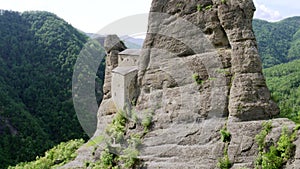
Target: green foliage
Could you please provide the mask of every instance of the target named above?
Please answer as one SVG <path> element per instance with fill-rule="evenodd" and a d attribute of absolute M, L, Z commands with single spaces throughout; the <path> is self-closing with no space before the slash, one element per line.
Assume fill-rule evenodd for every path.
<path fill-rule="evenodd" d="M 300 130 L 300 124 L 297 124 L 294 129 L 295 132 L 299 130 Z"/>
<path fill-rule="evenodd" d="M 84 142 L 84 140 L 80 139 L 82 140 L 73 140 L 63 143 L 61 143 L 50 150 L 46 152 L 44 157 L 38 157 L 37 156 L 36 161 L 31 162 L 27 162 L 21 163 L 14 167 L 9 167 L 9 169 L 41 169 L 39 168 L 45 169 L 56 168 L 76 158 L 77 154 L 76 155 L 76 151 Z"/>
<path fill-rule="evenodd" d="M 4 168 L 8 165 L 16 165 L 18 162 L 34 160 L 36 156 L 41 156 L 46 150 L 63 141 L 79 138 L 87 139 L 86 135 L 79 123 L 73 106 L 72 97 L 72 80 L 73 68 L 79 53 L 87 40 L 87 37 L 60 18 L 53 14 L 46 12 L 27 12 L 21 13 L 10 11 L 4 11 L 0 18 L 0 90 L 0 131 L 1 135 L 0 144 L 0 163 Z M 104 67 L 102 67 L 97 78 L 97 83 L 101 83 L 104 75 Z"/>
<path fill-rule="evenodd" d="M 136 149 L 139 149 L 142 144 L 141 137 L 139 134 L 131 134 L 129 139 L 127 141 L 129 146 Z"/>
<path fill-rule="evenodd" d="M 95 146 L 99 144 L 105 140 L 103 139 L 105 139 L 103 135 L 99 135 L 101 136 L 97 136 L 94 138 L 89 140 L 86 145 L 89 146 Z"/>
<path fill-rule="evenodd" d="M 127 148 L 122 152 L 124 153 L 121 157 L 121 161 L 123 161 L 125 168 L 131 169 L 132 168 L 138 164 L 140 160 L 139 161 L 138 154 L 139 156 L 139 152 L 138 150 L 134 148 L 129 147 Z"/>
<path fill-rule="evenodd" d="M 277 102 L 281 110 L 280 113 L 280 117 L 288 118 L 292 120 L 297 123 L 300 123 L 300 60 L 296 60 L 285 64 L 278 65 L 264 70 L 264 76 L 265 74 L 267 84 L 272 94 L 272 98 Z"/>
<path fill-rule="evenodd" d="M 198 4 L 197 7 L 197 11 L 199 12 L 203 10 L 203 6 L 200 4 Z"/>
<path fill-rule="evenodd" d="M 113 138 L 114 138 L 117 143 L 121 142 L 123 140 L 124 136 L 127 119 L 126 117 L 126 113 L 123 111 L 118 111 L 114 118 L 112 122 L 106 129 L 107 134 L 108 134 Z"/>
<path fill-rule="evenodd" d="M 221 0 L 221 3 L 224 4 L 228 1 L 225 0 Z"/>
<path fill-rule="evenodd" d="M 265 139 L 268 134 L 272 129 L 272 122 L 270 121 L 266 122 L 265 121 L 262 125 L 263 128 L 260 133 L 256 135 L 255 139 L 259 147 L 259 151 L 263 151 L 263 149 L 265 146 Z"/>
<path fill-rule="evenodd" d="M 271 146 L 269 152 L 263 154 L 262 157 L 262 164 L 261 164 L 263 169 L 280 169 L 282 166 L 283 161 L 281 157 L 280 157 L 278 152 L 274 146 Z"/>
<path fill-rule="evenodd" d="M 203 83 L 203 79 L 200 78 L 199 74 L 196 73 L 192 75 L 193 80 L 199 85 L 201 85 Z"/>
<path fill-rule="evenodd" d="M 262 130 L 260 134 L 257 135 L 256 140 L 259 146 L 259 155 L 256 161 L 256 168 L 259 168 L 260 165 L 262 168 L 271 169 L 278 169 L 282 167 L 292 156 L 295 150 L 295 146 L 292 142 L 296 139 L 293 133 L 289 133 L 287 127 L 283 127 L 281 135 L 277 143 L 276 144 L 269 147 L 267 151 L 265 148 L 265 140 L 266 134 L 264 133 L 269 133 L 271 129 L 270 129 L 269 125 L 265 125 L 263 130 Z M 297 130 L 293 131 L 296 132 Z"/>
<path fill-rule="evenodd" d="M 224 142 L 230 142 L 231 139 L 231 135 L 229 131 L 227 131 L 227 128 L 223 128 L 225 129 L 221 129 L 220 132 L 221 136 L 221 140 Z"/>
<path fill-rule="evenodd" d="M 101 141 L 106 141 L 107 145 L 106 149 L 102 152 L 101 157 L 99 162 L 93 163 L 87 162 L 88 167 L 95 169 L 120 168 L 133 168 L 139 165 L 140 160 L 138 157 L 140 148 L 142 144 L 141 137 L 142 139 L 142 135 L 134 132 L 127 135 L 128 123 L 130 122 L 134 122 L 138 125 L 143 125 L 143 127 L 148 129 L 151 124 L 152 116 L 147 116 L 141 123 L 136 113 L 131 109 L 130 112 L 120 111 L 116 113 L 111 123 L 106 129 L 107 135 L 108 133 L 108 138 L 102 138 Z M 116 141 L 118 145 L 112 143 Z M 115 148 L 114 146 L 119 146 Z M 125 146 L 126 148 L 122 147 Z"/>
<path fill-rule="evenodd" d="M 112 168 L 115 164 L 115 159 L 114 154 L 110 153 L 109 149 L 104 149 L 106 150 L 102 151 L 100 159 L 101 164 L 103 168 Z"/>
<path fill-rule="evenodd" d="M 142 125 L 144 129 L 144 133 L 148 133 L 149 131 L 149 129 L 152 123 L 152 114 L 147 114 L 142 120 Z"/>
<path fill-rule="evenodd" d="M 209 5 L 204 8 L 207 10 L 212 9 L 212 5 Z"/>
<path fill-rule="evenodd" d="M 280 154 L 280 158 L 281 156 L 282 160 L 286 162 L 292 156 L 293 152 L 295 149 L 295 145 L 293 144 L 294 138 L 292 137 L 292 133 L 289 133 L 287 127 L 283 127 L 281 135 L 278 142 L 277 143 L 277 150 Z"/>
<path fill-rule="evenodd" d="M 300 59 L 300 54 L 299 56 L 300 51 L 299 47 L 300 39 L 300 24 L 299 26 L 300 17 L 293 17 L 277 22 L 273 23 L 257 19 L 253 20 L 253 27 L 257 40 L 259 48 L 259 52 L 262 58 L 264 68 L 267 68 L 279 64 L 288 62 L 296 59 Z"/>
<path fill-rule="evenodd" d="M 218 161 L 217 166 L 221 169 L 230 169 L 232 167 L 232 163 L 231 163 L 227 154 L 223 157 L 223 158 Z"/>
<path fill-rule="evenodd" d="M 176 6 L 177 7 L 182 7 L 183 3 L 179 2 L 181 3 L 177 3 Z"/>
<path fill-rule="evenodd" d="M 219 69 L 215 70 L 218 71 L 216 72 L 222 74 L 226 76 L 230 76 L 231 74 L 230 69 L 226 68 L 227 69 Z"/>
<path fill-rule="evenodd" d="M 225 144 L 224 152 L 224 156 L 218 160 L 217 167 L 219 167 L 221 169 L 228 169 L 232 167 L 232 164 L 229 158 L 228 153 L 228 147 L 230 143 L 231 139 L 231 135 L 229 131 L 227 129 L 227 121 L 225 125 L 220 131 L 222 143 L 223 141 Z"/>

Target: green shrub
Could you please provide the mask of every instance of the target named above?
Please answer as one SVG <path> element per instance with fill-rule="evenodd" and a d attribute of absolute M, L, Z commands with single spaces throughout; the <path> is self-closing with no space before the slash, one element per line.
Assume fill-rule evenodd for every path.
<path fill-rule="evenodd" d="M 203 6 L 200 4 L 198 4 L 197 7 L 197 11 L 199 12 L 203 10 Z"/>
<path fill-rule="evenodd" d="M 225 156 L 218 161 L 217 166 L 221 169 L 230 169 L 232 167 L 232 163 L 231 163 L 227 154 Z"/>
<path fill-rule="evenodd" d="M 221 0 L 221 3 L 224 4 L 228 1 L 225 0 Z"/>
<path fill-rule="evenodd" d="M 128 110 L 126 114 L 124 111 L 119 111 L 114 117 L 111 124 L 107 126 L 106 131 L 108 135 L 108 139 L 103 139 L 107 144 L 107 148 L 103 150 L 99 161 L 93 163 L 89 163 L 89 168 L 96 169 L 110 169 L 129 168 L 133 168 L 137 166 L 140 161 L 138 157 L 139 153 L 139 149 L 142 143 L 141 139 L 142 137 L 140 134 L 134 133 L 127 135 L 126 131 L 129 120 L 137 125 L 141 125 L 144 127 L 144 131 L 146 130 L 148 131 L 151 124 L 152 118 L 152 114 L 146 115 L 144 119 L 140 120 L 137 115 L 137 113 L 132 110 Z M 113 144 L 112 141 L 119 143 L 121 147 L 110 146 Z M 123 146 L 127 146 L 127 148 L 122 147 Z M 110 153 L 114 151 L 116 153 Z"/>
<path fill-rule="evenodd" d="M 271 131 L 272 127 L 272 122 L 268 121 L 269 122 L 265 122 L 262 124 L 263 128 L 262 131 L 258 134 L 256 135 L 255 139 L 259 147 L 259 151 L 263 151 L 263 149 L 265 146 L 265 139 L 269 132 Z"/>
<path fill-rule="evenodd" d="M 125 168 L 129 168 L 128 169 L 132 168 L 138 164 L 139 162 L 139 157 L 138 159 L 139 152 L 138 150 L 134 148 L 129 147 L 127 148 L 122 152 L 125 153 L 121 156 L 121 160 L 123 161 Z"/>
<path fill-rule="evenodd" d="M 110 153 L 109 149 L 106 149 L 102 151 L 100 159 L 101 163 L 99 164 L 101 164 L 103 168 L 111 168 L 115 165 L 115 161 L 114 154 Z"/>
<path fill-rule="evenodd" d="M 207 10 L 212 9 L 212 5 L 209 5 L 204 8 Z"/>
<path fill-rule="evenodd" d="M 256 140 L 259 146 L 259 155 L 256 161 L 256 168 L 260 168 L 257 166 L 261 166 L 264 169 L 278 169 L 282 167 L 292 156 L 294 152 L 295 148 L 295 146 L 293 143 L 295 136 L 294 137 L 295 129 L 293 133 L 288 132 L 288 128 L 286 126 L 282 128 L 282 132 L 280 137 L 278 141 L 275 146 L 271 146 L 267 152 L 264 152 L 267 150 L 264 150 L 265 146 L 265 139 L 266 135 L 270 132 L 272 127 L 271 126 L 270 122 L 263 124 L 264 127 L 262 131 L 256 136 Z"/>
<path fill-rule="evenodd" d="M 182 7 L 183 3 L 178 3 L 177 2 L 176 7 Z"/>
<path fill-rule="evenodd" d="M 127 140 L 129 141 L 127 141 L 129 146 L 130 146 L 137 149 L 140 148 L 141 144 L 142 146 L 141 136 L 138 134 L 133 134 L 129 137 L 131 138 Z"/>
<path fill-rule="evenodd" d="M 221 136 L 221 140 L 224 142 L 230 142 L 231 139 L 231 135 L 229 131 L 227 131 L 227 128 L 223 128 L 225 129 L 221 129 L 220 132 Z"/>
<path fill-rule="evenodd" d="M 262 157 L 262 168 L 265 169 L 280 169 L 282 165 L 283 161 L 281 157 L 280 158 L 280 154 L 274 146 L 272 146 L 271 145 L 270 150 L 268 153 L 264 153 Z"/>
<path fill-rule="evenodd" d="M 148 133 L 150 127 L 152 122 L 152 114 L 148 114 L 143 118 L 142 123 L 142 125 L 144 129 L 144 133 Z"/>
<path fill-rule="evenodd" d="M 9 166 L 9 169 L 48 169 L 57 167 L 67 163 L 68 162 L 76 158 L 77 155 L 76 150 L 85 142 L 81 139 L 79 140 L 73 140 L 66 142 L 61 143 L 53 148 L 49 150 L 46 152 L 44 157 L 38 157 L 37 156 L 36 161 L 28 162 L 21 163 L 14 167 Z"/>
<path fill-rule="evenodd" d="M 196 73 L 192 75 L 193 80 L 199 85 L 200 85 L 204 82 L 203 81 L 197 73 Z"/>
<path fill-rule="evenodd" d="M 300 130 L 300 124 L 297 124 L 294 129 L 294 131 Z"/>
<path fill-rule="evenodd" d="M 292 156 L 295 146 L 293 143 L 293 139 L 291 138 L 292 134 L 288 132 L 288 131 L 287 127 L 283 127 L 281 135 L 278 142 L 277 143 L 277 149 L 280 153 L 280 156 L 285 162 Z"/>
<path fill-rule="evenodd" d="M 126 129 L 126 121 L 127 123 L 126 113 L 123 111 L 119 111 L 115 116 L 112 121 L 112 122 L 106 129 L 106 133 L 112 137 L 117 143 L 121 142 L 124 138 L 124 134 Z"/>

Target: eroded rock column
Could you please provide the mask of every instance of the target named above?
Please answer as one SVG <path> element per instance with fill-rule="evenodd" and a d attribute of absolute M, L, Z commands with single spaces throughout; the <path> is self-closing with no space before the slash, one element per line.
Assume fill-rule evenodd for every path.
<path fill-rule="evenodd" d="M 231 62 L 232 68 L 231 68 L 233 76 L 232 79 L 232 85 L 230 90 L 229 103 L 229 114 L 232 121 L 242 121 L 264 119 L 269 119 L 279 113 L 279 109 L 271 99 L 270 93 L 267 87 L 262 71 L 262 64 L 258 52 L 256 40 L 252 28 L 252 20 L 255 9 L 255 7 L 252 1 L 244 0 L 243 1 L 237 0 L 232 0 L 221 3 L 218 6 L 218 13 L 221 25 L 224 29 L 230 42 L 232 50 Z"/>

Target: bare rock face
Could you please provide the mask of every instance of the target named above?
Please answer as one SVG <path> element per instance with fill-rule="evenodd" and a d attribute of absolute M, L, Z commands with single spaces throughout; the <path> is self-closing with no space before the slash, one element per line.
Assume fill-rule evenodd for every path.
<path fill-rule="evenodd" d="M 224 155 L 224 150 L 228 151 L 229 158 L 235 168 L 249 167 L 254 168 L 256 159 L 258 155 L 258 146 L 254 137 L 261 131 L 264 120 L 270 119 L 279 113 L 277 105 L 272 101 L 262 73 L 262 67 L 257 48 L 256 40 L 252 28 L 252 19 L 255 8 L 253 2 L 248 0 L 228 0 L 224 1 L 214 0 L 153 0 L 149 18 L 148 34 L 144 44 L 139 67 L 139 82 L 141 91 L 137 106 L 138 112 L 149 111 L 154 113 L 152 130 L 143 140 L 144 147 L 141 156 L 147 169 L 148 168 L 216 168 L 218 162 Z M 288 126 L 291 131 L 295 124 L 288 120 L 274 120 L 274 134 L 280 135 L 282 126 Z M 219 131 L 226 126 L 232 137 L 228 147 L 221 140 Z M 275 137 L 274 142 L 278 141 L 279 137 Z"/>
<path fill-rule="evenodd" d="M 142 139 L 142 148 L 139 153 L 139 158 L 142 162 L 144 168 L 154 169 L 158 168 L 163 169 L 217 169 L 217 164 L 227 151 L 233 169 L 246 168 L 255 168 L 255 164 L 259 151 L 255 138 L 263 129 L 263 123 L 269 120 L 272 124 L 272 131 L 266 135 L 266 142 L 277 142 L 285 125 L 291 133 L 295 125 L 291 120 L 283 119 L 270 120 L 280 112 L 277 106 L 272 100 L 262 73 L 262 67 L 257 48 L 256 40 L 252 28 L 252 19 L 255 8 L 252 0 L 153 0 L 149 17 L 148 30 L 139 61 L 138 83 L 140 90 L 136 105 L 132 108 L 139 114 L 147 113 L 152 115 L 152 123 L 149 131 Z M 117 111 L 111 97 L 111 70 L 118 66 L 118 52 L 125 49 L 116 36 L 110 36 L 106 39 L 105 46 L 107 54 L 104 88 L 104 97 L 98 112 L 98 126 L 94 138 L 103 134 L 107 126 L 111 121 Z M 81 148 L 86 152 L 78 155 L 77 160 L 67 164 L 65 168 L 84 168 L 84 161 L 94 161 L 99 160 L 99 151 L 91 155 L 87 155 L 91 150 Z M 300 163 L 300 139 L 296 138 L 294 142 L 297 146 L 293 156 L 283 168 L 297 168 Z M 225 143 L 220 133 L 221 129 L 227 129 L 231 136 Z M 130 134 L 133 130 L 131 125 L 126 133 Z"/>
<path fill-rule="evenodd" d="M 261 62 L 258 53 L 256 41 L 252 29 L 252 19 L 255 8 L 252 1 L 240 1 L 198 0 L 191 0 L 183 2 L 179 0 L 169 0 L 157 1 L 153 0 L 149 22 L 149 33 L 144 44 L 145 51 L 142 55 L 139 77 L 142 89 L 142 97 L 147 95 L 146 91 L 158 89 L 163 89 L 163 83 L 171 83 L 171 86 L 181 88 L 186 85 L 194 82 L 192 81 L 183 81 L 186 83 L 177 84 L 184 80 L 180 78 L 189 78 L 194 74 L 198 74 L 204 83 L 201 85 L 199 95 L 206 100 L 206 107 L 197 112 L 205 117 L 209 116 L 209 113 L 212 108 L 213 100 L 209 100 L 215 93 L 219 93 L 218 98 L 226 96 L 224 103 L 226 108 L 217 113 L 226 116 L 229 111 L 230 120 L 235 121 L 245 121 L 263 119 L 268 119 L 279 113 L 279 108 L 270 100 L 270 93 L 267 88 L 262 72 Z M 171 76 L 176 78 L 176 74 L 182 76 L 175 79 L 176 83 L 159 77 Z M 168 51 L 172 56 L 165 54 L 158 54 L 153 49 Z M 168 70 L 170 72 L 161 72 L 164 69 L 172 68 L 176 66 L 175 72 Z M 209 78 L 218 78 L 217 82 L 213 82 L 209 82 Z M 188 109 L 194 113 L 200 109 L 197 105 L 195 110 Z M 218 71 L 226 74 L 225 76 L 220 73 L 215 74 Z M 203 37 L 199 37 L 198 33 L 202 33 Z M 162 82 L 160 85 L 152 81 Z M 213 57 L 211 52 L 216 52 Z M 195 37 L 203 39 L 199 41 Z M 165 59 L 167 64 L 163 65 Z M 225 82 L 218 82 L 220 79 Z M 160 71 L 160 76 L 156 73 Z M 191 26 L 183 24 L 191 24 Z M 180 22 L 181 19 L 185 20 Z"/>

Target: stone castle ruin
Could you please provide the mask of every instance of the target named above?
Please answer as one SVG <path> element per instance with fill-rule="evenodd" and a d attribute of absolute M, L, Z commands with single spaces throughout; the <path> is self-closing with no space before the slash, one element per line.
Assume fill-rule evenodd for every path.
<path fill-rule="evenodd" d="M 118 54 L 118 67 L 112 70 L 112 80 L 111 89 L 113 102 L 115 103 L 117 109 L 123 110 L 127 106 L 131 105 L 136 101 L 138 94 L 137 80 L 138 70 L 138 61 L 140 54 L 140 50 L 138 49 L 126 49 Z"/>

